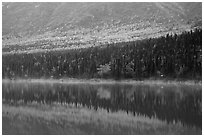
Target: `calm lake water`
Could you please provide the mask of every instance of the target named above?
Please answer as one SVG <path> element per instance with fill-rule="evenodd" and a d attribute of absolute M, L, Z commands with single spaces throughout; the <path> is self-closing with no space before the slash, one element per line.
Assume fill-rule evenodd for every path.
<path fill-rule="evenodd" d="M 118 83 L 106 84 L 75 83 L 70 84 L 68 83 L 55 83 L 21 82 L 10 81 L 8 82 L 3 81 L 2 86 L 2 93 L 3 103 L 14 104 L 22 103 L 24 104 L 32 102 L 35 102 L 47 104 L 57 103 L 66 104 L 72 104 L 76 107 L 86 107 L 97 110 L 97 109 L 102 108 L 106 110 L 110 113 L 112 112 L 123 111 L 131 115 L 137 116 L 138 115 L 145 116 L 151 118 L 156 118 L 160 120 L 165 121 L 168 123 L 175 123 L 180 122 L 186 126 L 195 126 L 202 129 L 202 87 L 198 85 L 166 84 L 167 85 L 151 84 L 122 84 Z"/>

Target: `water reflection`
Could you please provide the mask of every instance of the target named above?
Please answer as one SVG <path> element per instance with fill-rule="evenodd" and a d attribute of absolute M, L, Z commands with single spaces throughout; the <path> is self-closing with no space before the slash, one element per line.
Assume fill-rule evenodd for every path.
<path fill-rule="evenodd" d="M 201 86 L 173 85 L 160 85 L 136 85 L 108 84 L 99 85 L 85 84 L 51 84 L 29 83 L 15 83 L 3 82 L 2 90 L 3 102 L 6 103 L 12 103 L 14 104 L 20 102 L 26 103 L 35 101 L 39 103 L 43 103 L 50 104 L 54 102 L 63 103 L 74 104 L 76 107 L 80 105 L 81 106 L 95 109 L 102 108 L 106 109 L 109 112 L 114 112 L 119 110 L 123 110 L 129 114 L 136 115 L 140 115 L 148 117 L 154 117 L 163 120 L 167 121 L 168 123 L 179 122 L 185 125 L 190 126 L 202 127 L 202 98 L 201 94 L 202 90 Z"/>

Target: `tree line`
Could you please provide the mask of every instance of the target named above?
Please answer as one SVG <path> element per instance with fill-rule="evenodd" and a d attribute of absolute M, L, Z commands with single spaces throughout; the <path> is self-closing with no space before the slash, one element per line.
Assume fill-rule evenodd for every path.
<path fill-rule="evenodd" d="M 62 51 L 50 51 L 35 53 L 25 53 L 17 54 L 19 53 L 3 54 L 2 59 L 2 70 L 3 78 L 14 78 L 18 77 L 25 78 L 51 78 L 49 77 L 58 78 L 66 77 L 83 78 L 113 78 L 117 79 L 130 78 L 136 79 L 151 78 L 178 78 L 197 79 L 201 79 L 202 75 L 202 29 L 196 29 L 180 34 L 167 34 L 166 36 L 162 36 L 158 38 L 152 38 L 141 40 L 108 44 L 100 46 L 80 49 L 73 49 Z"/>

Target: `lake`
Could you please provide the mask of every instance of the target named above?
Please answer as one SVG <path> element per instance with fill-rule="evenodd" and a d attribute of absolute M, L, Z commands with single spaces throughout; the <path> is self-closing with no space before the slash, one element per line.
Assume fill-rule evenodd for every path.
<path fill-rule="evenodd" d="M 3 104 L 8 104 L 12 106 L 19 105 L 24 105 L 32 103 L 40 104 L 45 105 L 51 105 L 57 104 L 62 106 L 71 105 L 75 108 L 85 108 L 96 111 L 104 110 L 108 113 L 127 113 L 126 117 L 144 117 L 150 119 L 156 119 L 159 121 L 165 122 L 167 124 L 175 124 L 180 123 L 182 126 L 190 128 L 202 129 L 202 89 L 201 85 L 175 84 L 148 84 L 142 83 L 136 84 L 115 82 L 117 83 L 81 83 L 63 82 L 63 81 L 55 83 L 56 82 L 49 82 L 15 81 L 11 81 L 3 80 L 2 85 L 2 94 Z"/>

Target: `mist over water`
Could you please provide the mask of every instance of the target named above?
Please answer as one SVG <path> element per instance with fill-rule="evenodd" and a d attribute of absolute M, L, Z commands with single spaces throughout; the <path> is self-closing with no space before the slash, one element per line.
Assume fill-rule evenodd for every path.
<path fill-rule="evenodd" d="M 202 87 L 197 85 L 193 86 L 194 85 L 169 84 L 165 85 L 153 84 L 122 84 L 116 83 L 108 84 L 102 83 L 104 84 L 71 83 L 73 84 L 63 83 L 54 83 L 12 82 L 3 82 L 2 87 L 2 93 L 3 103 L 10 104 L 25 104 L 29 103 L 34 102 L 45 104 L 61 103 L 62 105 L 67 104 L 72 104 L 76 107 L 85 107 L 97 110 L 101 108 L 105 109 L 108 113 L 114 112 L 123 111 L 130 115 L 138 116 L 143 116 L 151 118 L 156 118 L 160 120 L 165 121 L 168 123 L 177 123 L 179 122 L 186 126 L 194 126 L 202 128 Z"/>

